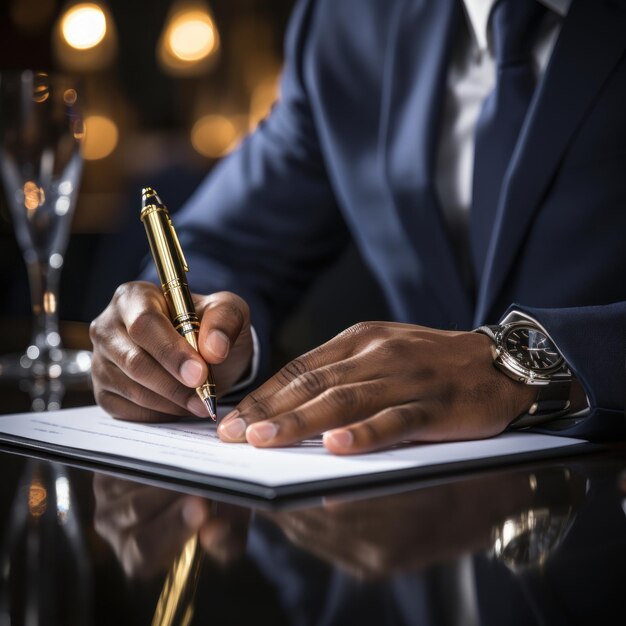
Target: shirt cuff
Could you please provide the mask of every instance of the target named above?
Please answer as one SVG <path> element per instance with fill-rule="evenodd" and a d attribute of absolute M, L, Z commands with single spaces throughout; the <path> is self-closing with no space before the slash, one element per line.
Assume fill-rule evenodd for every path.
<path fill-rule="evenodd" d="M 230 389 L 226 395 L 230 395 L 247 387 L 250 386 L 257 377 L 259 372 L 260 362 L 260 346 L 257 334 L 253 326 L 251 326 L 250 329 L 252 340 L 252 356 L 249 371 L 247 376 L 239 381 Z"/>

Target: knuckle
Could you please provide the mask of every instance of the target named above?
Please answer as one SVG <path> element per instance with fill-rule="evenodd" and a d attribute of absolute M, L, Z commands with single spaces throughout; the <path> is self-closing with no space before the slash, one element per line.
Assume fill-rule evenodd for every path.
<path fill-rule="evenodd" d="M 128 324 L 127 329 L 129 335 L 133 341 L 138 341 L 143 339 L 149 331 L 155 320 L 153 314 L 147 310 L 143 310 L 138 312 Z"/>
<path fill-rule="evenodd" d="M 183 362 L 189 358 L 189 357 L 179 350 L 174 342 L 164 342 L 153 346 L 152 350 L 156 361 L 164 366 L 171 365 L 173 369 L 179 370 Z M 186 345 L 183 340 L 183 345 Z"/>
<path fill-rule="evenodd" d="M 102 388 L 94 389 L 94 396 L 97 403 L 100 406 L 108 412 L 112 412 L 114 402 L 114 395 L 110 392 Z"/>
<path fill-rule="evenodd" d="M 288 417 L 291 426 L 294 431 L 300 433 L 304 432 L 308 430 L 308 422 L 304 414 L 297 410 L 289 412 Z"/>
<path fill-rule="evenodd" d="M 233 327 L 241 328 L 244 324 L 245 320 L 244 314 L 239 306 L 234 302 L 228 302 L 225 306 L 224 314 L 226 318 Z"/>
<path fill-rule="evenodd" d="M 246 411 L 245 421 L 249 424 L 256 422 L 268 420 L 273 415 L 270 409 L 265 400 L 261 400 L 255 404 L 248 409 Z"/>
<path fill-rule="evenodd" d="M 113 301 L 117 301 L 122 300 L 128 296 L 130 291 L 132 291 L 132 283 L 121 283 L 116 289 L 113 296 Z"/>
<path fill-rule="evenodd" d="M 124 356 L 125 370 L 131 373 L 134 373 L 140 371 L 147 366 L 145 354 L 137 345 L 129 348 Z"/>
<path fill-rule="evenodd" d="M 419 411 L 418 409 L 410 409 L 406 407 L 397 407 L 390 410 L 389 418 L 395 422 L 401 432 L 408 433 L 413 430 Z"/>
<path fill-rule="evenodd" d="M 284 381 L 290 382 L 303 375 L 309 371 L 308 365 L 303 357 L 298 357 L 285 365 L 279 372 L 280 377 Z"/>
<path fill-rule="evenodd" d="M 172 389 L 168 389 L 166 393 L 165 398 L 169 399 L 176 404 L 186 408 L 187 404 L 196 394 L 196 391 L 179 384 L 177 380 Z"/>
<path fill-rule="evenodd" d="M 316 396 L 324 392 L 327 387 L 327 383 L 325 377 L 318 371 L 308 371 L 295 379 L 294 383 L 297 389 L 302 391 L 306 394 Z"/>
<path fill-rule="evenodd" d="M 250 410 L 250 414 L 253 418 L 252 421 L 263 420 L 269 419 L 272 415 L 270 408 L 265 400 L 261 400 L 255 404 Z"/>
<path fill-rule="evenodd" d="M 358 425 L 359 437 L 359 441 L 366 446 L 370 446 L 377 443 L 381 439 L 377 429 L 370 421 L 365 421 Z"/>
<path fill-rule="evenodd" d="M 229 325 L 242 327 L 250 314 L 248 303 L 239 296 L 231 292 L 219 292 L 209 297 L 210 308 L 218 309 L 220 316 L 229 323 Z"/>
<path fill-rule="evenodd" d="M 151 393 L 149 389 L 140 385 L 130 386 L 126 389 L 121 389 L 121 394 L 134 404 L 144 407 L 150 403 L 151 397 Z"/>
<path fill-rule="evenodd" d="M 397 357 L 409 357 L 410 355 L 408 352 L 406 342 L 402 339 L 395 337 L 391 338 L 388 338 L 381 342 L 380 349 L 385 355 Z"/>
<path fill-rule="evenodd" d="M 97 343 L 100 339 L 101 334 L 100 321 L 100 317 L 96 317 L 89 325 L 89 337 L 92 343 L 93 344 Z"/>
<path fill-rule="evenodd" d="M 323 392 L 322 397 L 325 402 L 336 408 L 352 408 L 360 405 L 360 395 L 354 388 L 343 386 L 333 387 Z"/>
<path fill-rule="evenodd" d="M 375 325 L 371 322 L 367 321 L 361 321 L 347 329 L 344 333 L 351 335 L 361 336 L 369 334 L 373 330 Z"/>

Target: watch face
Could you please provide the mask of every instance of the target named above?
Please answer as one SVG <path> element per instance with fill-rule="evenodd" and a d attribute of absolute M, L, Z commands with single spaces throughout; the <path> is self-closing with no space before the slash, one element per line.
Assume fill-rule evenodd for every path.
<path fill-rule="evenodd" d="M 562 363 L 562 358 L 552 341 L 540 330 L 533 327 L 523 326 L 511 328 L 504 338 L 504 346 L 509 354 L 521 365 L 529 370 L 538 371 L 550 370 Z"/>

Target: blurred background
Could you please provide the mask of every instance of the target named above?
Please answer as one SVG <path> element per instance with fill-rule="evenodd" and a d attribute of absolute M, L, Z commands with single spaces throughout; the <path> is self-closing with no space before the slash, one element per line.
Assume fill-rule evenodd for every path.
<path fill-rule="evenodd" d="M 0 5 L 0 70 L 25 69 L 65 71 L 79 76 L 82 87 L 82 111 L 85 121 L 84 170 L 63 271 L 60 301 L 60 319 L 87 323 L 105 308 L 118 284 L 135 278 L 148 251 L 145 235 L 138 217 L 141 186 L 156 186 L 172 212 L 177 211 L 218 160 L 224 157 L 267 115 L 278 95 L 285 29 L 295 0 L 132 0 L 81 2 L 50 0 L 4 0 Z M 352 249 L 316 284 L 280 334 L 277 360 L 283 360 L 324 340 L 358 320 L 387 317 L 379 294 L 357 253 Z M 4 193 L 0 195 L 0 317 L 30 317 L 30 304 L 25 267 L 15 240 Z M 360 288 L 347 297 L 342 286 L 346 276 Z"/>

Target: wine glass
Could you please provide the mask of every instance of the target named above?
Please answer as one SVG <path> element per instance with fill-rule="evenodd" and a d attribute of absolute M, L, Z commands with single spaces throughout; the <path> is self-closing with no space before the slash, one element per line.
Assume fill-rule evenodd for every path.
<path fill-rule="evenodd" d="M 82 168 L 81 142 L 84 136 L 83 122 L 79 110 L 79 90 L 72 77 L 28 70 L 19 72 L 0 72 L 0 171 L 18 242 L 27 266 L 33 318 L 32 340 L 24 353 L 0 356 L 0 379 L 26 379 L 43 378 L 67 380 L 83 379 L 89 377 L 91 366 L 91 352 L 83 350 L 68 350 L 63 348 L 59 331 L 59 285 Z"/>

